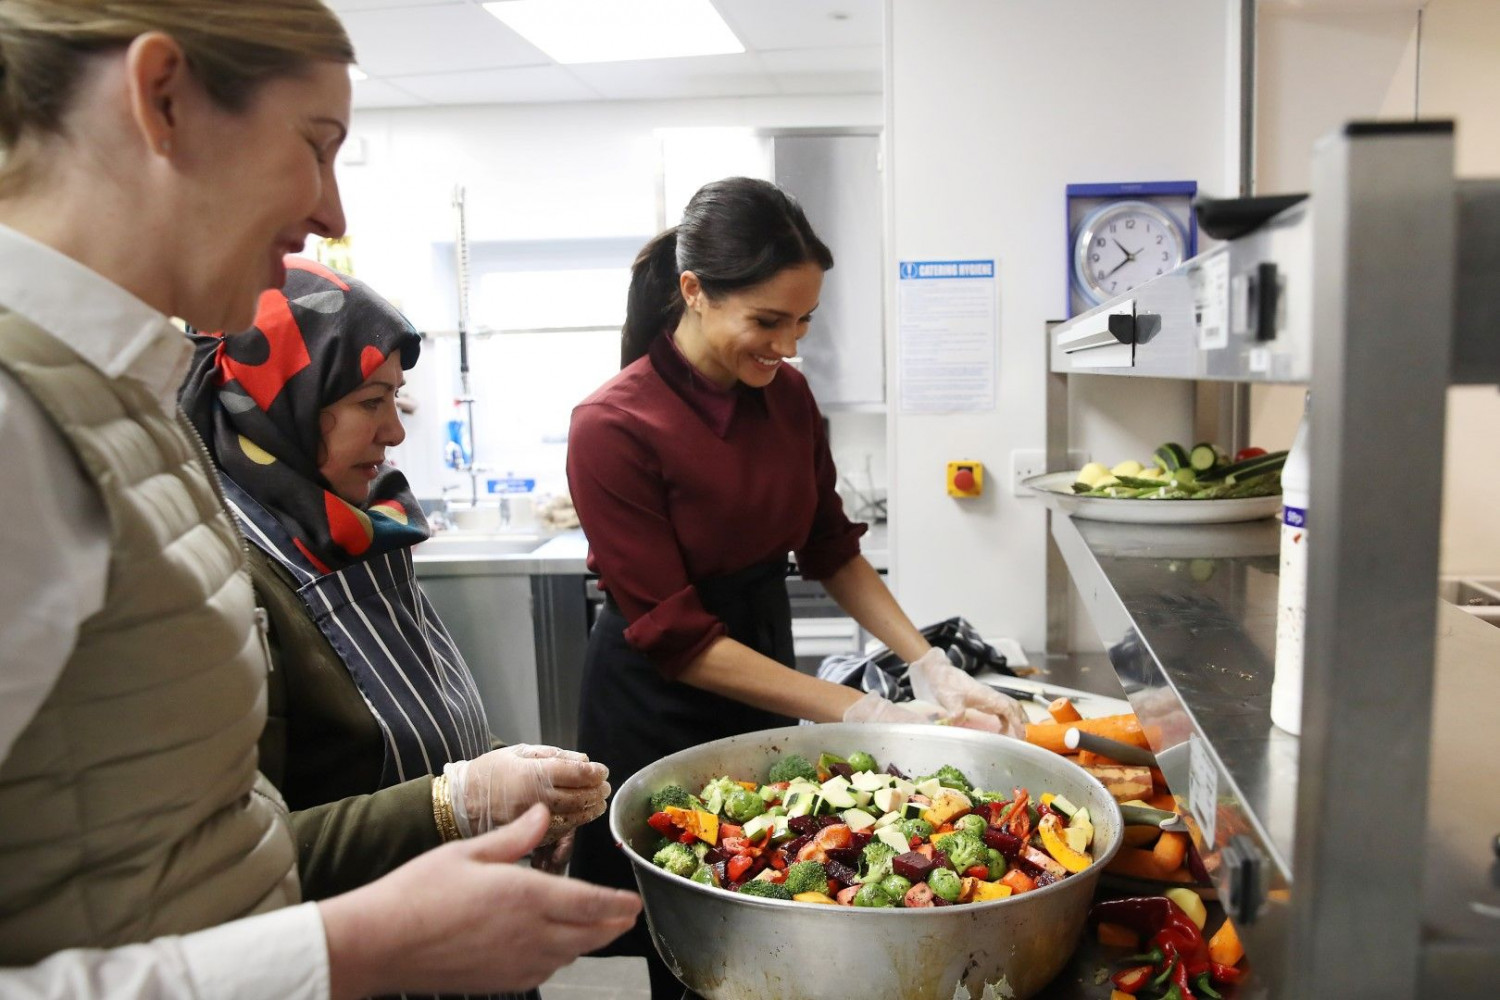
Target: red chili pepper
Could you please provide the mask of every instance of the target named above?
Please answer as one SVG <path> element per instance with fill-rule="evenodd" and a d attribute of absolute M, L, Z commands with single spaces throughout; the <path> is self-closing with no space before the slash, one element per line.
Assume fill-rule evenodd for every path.
<path fill-rule="evenodd" d="M 676 836 L 677 829 L 670 815 L 662 810 L 651 815 L 647 822 L 650 827 L 663 836 Z"/>
<path fill-rule="evenodd" d="M 1148 964 L 1125 969 L 1114 974 L 1111 979 L 1117 989 L 1125 993 L 1133 995 L 1145 987 L 1152 977 L 1154 968 Z"/>
<path fill-rule="evenodd" d="M 964 871 L 964 876 L 972 878 L 987 879 L 989 870 L 987 865 L 975 864 Z"/>
<path fill-rule="evenodd" d="M 1195 1000 L 1195 995 L 1192 991 L 1188 970 L 1185 962 L 1179 962 L 1175 965 L 1171 979 L 1173 984 L 1177 987 L 1183 1000 Z"/>
<path fill-rule="evenodd" d="M 753 859 L 746 855 L 739 855 L 730 859 L 727 866 L 727 873 L 731 881 L 739 882 L 746 873 L 753 863 Z"/>
<path fill-rule="evenodd" d="M 771 853 L 769 860 L 769 866 L 779 871 L 785 871 L 788 866 L 785 853 L 781 848 L 778 848 Z"/>
<path fill-rule="evenodd" d="M 1212 978 L 1216 981 L 1228 984 L 1235 984 L 1244 978 L 1244 971 L 1236 967 L 1228 966 L 1214 962 L 1209 967 Z"/>

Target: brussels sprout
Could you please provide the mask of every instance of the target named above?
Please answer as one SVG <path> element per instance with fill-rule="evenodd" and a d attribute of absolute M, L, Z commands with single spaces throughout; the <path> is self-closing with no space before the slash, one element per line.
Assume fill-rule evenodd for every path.
<path fill-rule="evenodd" d="M 975 836 L 982 836 L 987 826 L 985 819 L 978 815 L 971 813 L 962 817 L 955 822 L 955 828 L 960 831 L 971 833 Z"/>
<path fill-rule="evenodd" d="M 877 883 L 868 883 L 860 887 L 853 900 L 853 905 L 857 907 L 877 908 L 894 906 L 893 901 Z"/>
<path fill-rule="evenodd" d="M 726 817 L 736 823 L 742 824 L 752 818 L 765 812 L 766 808 L 765 801 L 756 793 L 742 788 L 738 788 L 728 794 L 725 800 L 724 811 Z"/>
<path fill-rule="evenodd" d="M 874 757 L 865 751 L 857 751 L 849 755 L 847 762 L 853 772 L 865 771 L 874 772 L 878 770 L 878 766 Z"/>
<path fill-rule="evenodd" d="M 902 900 L 912 885 L 911 881 L 903 876 L 892 874 L 880 881 L 879 886 L 894 902 Z"/>
<path fill-rule="evenodd" d="M 927 882 L 929 886 L 936 895 L 950 902 L 955 902 L 959 899 L 962 889 L 962 883 L 960 877 L 950 869 L 944 868 L 937 868 L 929 874 Z"/>

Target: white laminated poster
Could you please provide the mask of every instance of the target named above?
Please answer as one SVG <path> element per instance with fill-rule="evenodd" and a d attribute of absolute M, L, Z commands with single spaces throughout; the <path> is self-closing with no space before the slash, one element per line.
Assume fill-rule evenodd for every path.
<path fill-rule="evenodd" d="M 990 411 L 996 407 L 998 328 L 994 260 L 900 261 L 898 286 L 899 392 L 902 413 L 940 413 Z"/>

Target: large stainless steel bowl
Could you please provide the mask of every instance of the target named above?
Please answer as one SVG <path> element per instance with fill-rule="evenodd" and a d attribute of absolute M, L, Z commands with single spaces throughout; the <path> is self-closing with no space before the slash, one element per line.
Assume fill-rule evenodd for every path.
<path fill-rule="evenodd" d="M 827 725 L 767 730 L 717 741 L 668 756 L 630 777 L 615 794 L 608 821 L 634 867 L 651 933 L 661 958 L 690 989 L 710 1000 L 784 1000 L 837 998 L 951 1000 L 962 985 L 974 1000 L 984 997 L 987 984 L 1001 998 L 1028 998 L 1057 975 L 1077 946 L 1101 869 L 1118 849 L 1123 824 L 1118 806 L 1099 782 L 1068 760 L 1026 743 L 962 729 L 916 725 Z M 668 874 L 649 863 L 658 834 L 647 825 L 650 794 L 669 782 L 695 789 L 716 776 L 760 776 L 784 752 L 846 754 L 861 749 L 916 776 L 953 763 L 981 787 L 1007 790 L 1020 785 L 1036 796 L 1048 790 L 1088 809 L 1095 826 L 1094 866 L 1051 886 L 1002 901 L 918 910 L 833 907 L 743 897 Z"/>

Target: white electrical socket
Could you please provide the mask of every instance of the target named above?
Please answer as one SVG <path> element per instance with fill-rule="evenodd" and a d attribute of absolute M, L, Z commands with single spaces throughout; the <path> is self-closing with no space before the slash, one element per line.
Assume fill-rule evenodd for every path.
<path fill-rule="evenodd" d="M 1044 450 L 1016 450 L 1011 453 L 1011 475 L 1010 482 L 1012 495 L 1023 498 L 1035 496 L 1031 491 L 1022 487 L 1021 483 L 1028 478 L 1044 474 L 1046 454 Z M 1089 460 L 1088 452 L 1080 450 L 1069 450 L 1069 467 L 1074 470 L 1081 469 Z"/>

